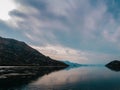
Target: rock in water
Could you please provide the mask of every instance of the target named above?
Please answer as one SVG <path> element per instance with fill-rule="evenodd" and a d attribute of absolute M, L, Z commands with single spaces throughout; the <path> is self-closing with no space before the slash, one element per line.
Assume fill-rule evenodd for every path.
<path fill-rule="evenodd" d="M 120 61 L 116 60 L 115 60 L 111 62 L 107 64 L 106 63 L 106 67 L 107 67 L 112 70 L 116 71 L 120 71 Z"/>
<path fill-rule="evenodd" d="M 44 55 L 39 52 L 26 44 L 26 43 L 19 41 L 13 39 L 5 38 L 0 37 L 0 65 L 3 66 L 3 65 L 10 66 L 32 66 L 30 65 L 35 66 L 33 65 L 37 66 L 35 65 L 40 66 L 68 66 L 68 65 L 62 62 L 51 59 L 51 58 Z"/>

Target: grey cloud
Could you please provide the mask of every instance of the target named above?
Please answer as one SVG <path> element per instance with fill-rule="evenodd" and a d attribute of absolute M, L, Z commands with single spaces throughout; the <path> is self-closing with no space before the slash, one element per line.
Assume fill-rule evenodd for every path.
<path fill-rule="evenodd" d="M 8 14 L 12 17 L 17 17 L 15 16 L 23 18 L 27 18 L 27 15 L 26 14 L 22 12 L 17 10 L 14 10 L 12 11 Z"/>
<path fill-rule="evenodd" d="M 95 0 L 93 4 L 93 1 L 91 0 L 58 0 L 16 0 L 17 3 L 20 3 L 20 7 L 16 10 L 12 11 L 10 14 L 12 18 L 13 24 L 17 25 L 16 27 L 24 33 L 24 36 L 33 42 L 37 45 L 40 45 L 45 44 L 43 45 L 50 44 L 55 45 L 59 44 L 65 46 L 67 46 L 73 48 L 85 50 L 90 50 L 100 52 L 104 52 L 109 49 L 108 44 L 112 44 L 113 46 L 113 43 L 108 41 L 112 38 L 108 37 L 107 40 L 104 35 L 104 31 L 110 32 L 109 28 L 110 26 L 112 27 L 113 25 L 108 23 L 111 15 L 108 11 L 108 7 L 104 0 L 98 1 L 100 0 Z M 118 50 L 115 47 L 115 51 L 113 50 L 110 52 L 114 51 L 114 52 Z"/>
<path fill-rule="evenodd" d="M 40 9 L 41 10 L 46 10 L 46 4 L 44 0 L 15 0 L 16 2 L 20 4 L 25 6 L 29 6 Z"/>
<path fill-rule="evenodd" d="M 112 13 L 108 12 L 108 4 L 103 0 L 15 0 L 17 4 L 19 4 L 18 8 L 17 8 L 9 13 L 11 17 L 11 20 L 2 22 L 0 22 L 0 27 L 4 30 L 0 30 L 0 34 L 4 36 L 5 36 L 5 34 L 13 38 L 20 39 L 18 40 L 23 40 L 31 45 L 35 47 L 42 52 L 46 53 L 52 57 L 54 57 L 62 59 L 71 59 L 75 60 L 79 59 L 91 59 L 92 63 L 97 58 L 96 62 L 100 61 L 100 62 L 104 61 L 99 59 L 101 59 L 112 58 L 111 54 L 114 55 L 118 55 L 120 51 L 118 47 L 120 47 L 119 45 L 120 45 L 119 41 L 120 35 L 118 34 L 120 31 L 119 26 L 119 22 L 114 18 Z M 98 52 L 100 53 L 96 54 L 94 54 Z M 87 61 L 90 62 L 89 60 Z"/>

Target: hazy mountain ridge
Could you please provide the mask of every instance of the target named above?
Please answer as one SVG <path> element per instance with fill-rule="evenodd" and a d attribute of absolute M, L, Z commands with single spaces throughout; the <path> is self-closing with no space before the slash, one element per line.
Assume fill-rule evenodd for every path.
<path fill-rule="evenodd" d="M 68 61 L 63 61 L 63 62 L 72 67 L 82 66 L 82 64 L 80 64 Z"/>
<path fill-rule="evenodd" d="M 46 56 L 42 54 L 36 50 L 32 48 L 25 43 L 20 41 L 18 41 L 14 39 L 4 38 L 0 37 L 0 65 L 14 66 L 14 65 L 18 66 L 16 65 L 32 65 L 47 66 L 66 66 L 68 65 L 64 63 L 59 61 L 54 60 L 49 57 Z"/>

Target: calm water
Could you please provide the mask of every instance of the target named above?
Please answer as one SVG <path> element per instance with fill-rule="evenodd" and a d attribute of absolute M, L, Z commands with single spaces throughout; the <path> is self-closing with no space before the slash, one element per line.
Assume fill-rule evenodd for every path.
<path fill-rule="evenodd" d="M 0 90 L 32 90 L 120 90 L 120 72 L 113 71 L 103 66 L 90 66 L 92 67 L 85 66 L 87 67 L 82 67 L 69 69 L 69 68 L 62 70 L 50 72 L 46 74 L 47 73 L 42 74 L 41 76 L 34 78 L 36 79 L 29 78 L 31 79 L 30 81 L 26 83 L 18 84 L 17 86 L 7 87 L 7 85 L 4 86 L 6 87 L 2 87 L 0 86 L 1 89 Z M 50 68 L 46 69 L 49 70 L 49 69 Z M 13 82 L 15 82 L 14 80 Z"/>

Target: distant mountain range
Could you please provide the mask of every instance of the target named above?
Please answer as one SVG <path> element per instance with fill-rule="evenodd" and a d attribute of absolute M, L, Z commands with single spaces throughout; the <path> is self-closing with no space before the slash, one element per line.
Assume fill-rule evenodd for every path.
<path fill-rule="evenodd" d="M 68 61 L 63 61 L 63 62 L 71 67 L 78 67 L 83 65 L 81 64 L 80 64 Z"/>
<path fill-rule="evenodd" d="M 23 65 L 27 66 L 26 65 L 30 66 L 28 65 L 37 66 L 35 65 L 40 66 L 68 66 L 68 65 L 62 62 L 54 60 L 49 57 L 42 54 L 36 50 L 29 46 L 25 43 L 20 41 L 18 41 L 14 39 L 4 38 L 0 37 L 0 65 L 3 66 L 3 65 L 10 66 L 25 66 Z"/>
<path fill-rule="evenodd" d="M 66 64 L 70 66 L 67 68 L 68 70 L 72 68 L 76 68 L 86 66 L 84 67 L 88 67 L 101 66 L 105 66 L 101 64 L 82 64 L 76 63 L 69 61 L 62 61 Z"/>

